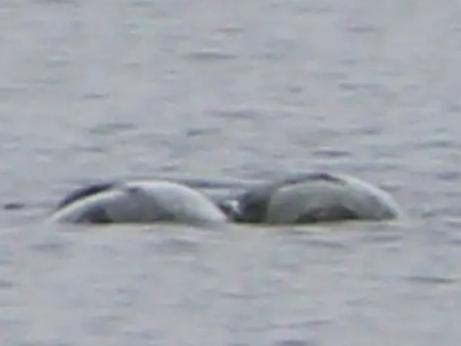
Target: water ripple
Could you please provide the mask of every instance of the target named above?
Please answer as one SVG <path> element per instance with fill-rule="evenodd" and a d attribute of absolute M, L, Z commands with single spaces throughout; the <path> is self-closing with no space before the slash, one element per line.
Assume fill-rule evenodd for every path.
<path fill-rule="evenodd" d="M 277 346 L 314 346 L 318 345 L 315 341 L 311 341 L 294 339 L 286 339 L 288 340 L 284 340 L 276 342 L 272 345 Z"/>
<path fill-rule="evenodd" d="M 207 63 L 212 62 L 220 62 L 237 59 L 239 57 L 238 56 L 234 54 L 211 50 L 205 50 L 201 51 L 198 51 L 189 53 L 183 56 L 188 60 Z"/>
<path fill-rule="evenodd" d="M 440 285 L 451 285 L 459 282 L 459 278 L 452 278 L 448 277 L 436 276 L 415 275 L 413 276 L 408 276 L 404 278 L 405 280 L 419 284 L 430 285 L 430 286 L 435 285 L 439 286 Z"/>
<path fill-rule="evenodd" d="M 177 255 L 182 254 L 193 254 L 197 252 L 200 247 L 200 243 L 196 240 L 181 238 L 170 238 L 166 239 L 158 240 L 146 244 L 146 248 L 149 251 L 155 251 L 156 253 L 171 254 Z"/>
<path fill-rule="evenodd" d="M 461 172 L 459 171 L 444 171 L 446 172 L 441 172 L 436 174 L 436 177 L 442 181 L 451 182 L 460 180 L 461 176 Z"/>
<path fill-rule="evenodd" d="M 11 281 L 6 279 L 0 279 L 0 289 L 8 289 L 13 288 L 15 284 Z"/>
<path fill-rule="evenodd" d="M 330 148 L 321 148 L 314 150 L 312 153 L 313 156 L 321 157 L 334 158 L 339 158 L 348 157 L 352 156 L 351 152 L 345 150 Z"/>
<path fill-rule="evenodd" d="M 132 130 L 136 128 L 135 124 L 131 122 L 113 122 L 111 123 L 105 123 L 99 124 L 95 126 L 89 130 L 89 133 L 96 135 L 106 136 L 118 134 L 118 133 L 127 131 Z"/>

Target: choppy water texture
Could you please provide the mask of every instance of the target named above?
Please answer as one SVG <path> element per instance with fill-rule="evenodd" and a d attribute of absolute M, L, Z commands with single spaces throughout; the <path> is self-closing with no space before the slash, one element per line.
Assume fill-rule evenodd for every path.
<path fill-rule="evenodd" d="M 453 1 L 248 1 L 125 0 L 109 1 L 58 0 L 2 0 L 0 4 L 0 152 L 1 204 L 14 203 L 0 212 L 0 341 L 1 345 L 239 345 L 313 346 L 322 345 L 457 345 L 461 337 L 461 301 L 460 170 L 461 11 Z M 235 226 L 206 231 L 182 226 L 115 226 L 96 228 L 45 224 L 46 213 L 66 193 L 84 183 L 122 178 L 179 175 L 215 178 L 266 179 L 294 172 L 324 170 L 349 174 L 376 184 L 391 192 L 406 211 L 406 219 L 389 223 L 348 223 L 291 229 Z M 16 208 L 15 202 L 26 202 L 26 208 Z"/>

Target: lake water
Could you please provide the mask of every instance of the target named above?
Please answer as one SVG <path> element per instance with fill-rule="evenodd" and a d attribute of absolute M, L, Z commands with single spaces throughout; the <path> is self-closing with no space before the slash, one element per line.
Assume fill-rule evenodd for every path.
<path fill-rule="evenodd" d="M 461 187 L 461 128 L 458 117 L 461 110 L 461 9 L 455 1 L 275 0 L 196 1 L 115 0 L 2 0 L 0 7 L 0 187 L 2 208 L 0 215 L 0 344 L 13 346 L 128 345 L 272 345 L 276 346 L 371 345 L 457 345 L 461 337 Z M 406 213 L 399 221 L 271 228 L 230 225 L 213 231 L 181 226 L 132 226 L 80 227 L 46 223 L 47 212 L 68 192 L 85 183 L 104 180 L 160 176 L 190 176 L 218 179 L 260 180 L 311 170 L 350 174 L 380 186 L 392 194 Z M 25 203 L 25 208 L 14 208 L 14 203 Z"/>

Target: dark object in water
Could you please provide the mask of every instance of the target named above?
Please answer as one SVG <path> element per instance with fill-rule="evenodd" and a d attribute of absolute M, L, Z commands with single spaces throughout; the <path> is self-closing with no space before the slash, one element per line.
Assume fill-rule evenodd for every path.
<path fill-rule="evenodd" d="M 20 210 L 25 208 L 26 206 L 24 203 L 20 202 L 8 202 L 3 205 L 3 209 L 6 210 Z"/>
<path fill-rule="evenodd" d="M 66 206 L 80 199 L 108 190 L 115 186 L 117 184 L 114 182 L 108 182 L 106 183 L 97 183 L 87 186 L 79 188 L 68 195 L 62 200 L 57 205 L 56 209 L 61 209 Z"/>

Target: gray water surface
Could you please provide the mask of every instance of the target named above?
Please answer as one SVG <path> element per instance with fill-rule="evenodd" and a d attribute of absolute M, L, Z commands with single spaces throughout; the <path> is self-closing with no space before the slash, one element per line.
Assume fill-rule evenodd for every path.
<path fill-rule="evenodd" d="M 24 203 L 26 207 L 0 210 L 0 345 L 121 345 L 274 345 L 279 346 L 356 345 L 458 345 L 461 335 L 461 242 L 460 171 L 461 8 L 453 1 L 256 1 L 165 1 L 3 0 L 0 4 L 0 203 Z M 162 176 L 189 176 L 210 179 L 263 180 L 312 169 L 349 174 L 382 187 L 394 196 L 406 214 L 401 220 L 382 223 L 345 223 L 297 227 L 267 228 L 232 225 L 212 230 L 163 225 L 92 227 L 54 225 L 45 221 L 49 211 L 66 193 L 83 184 L 104 180 Z"/>

